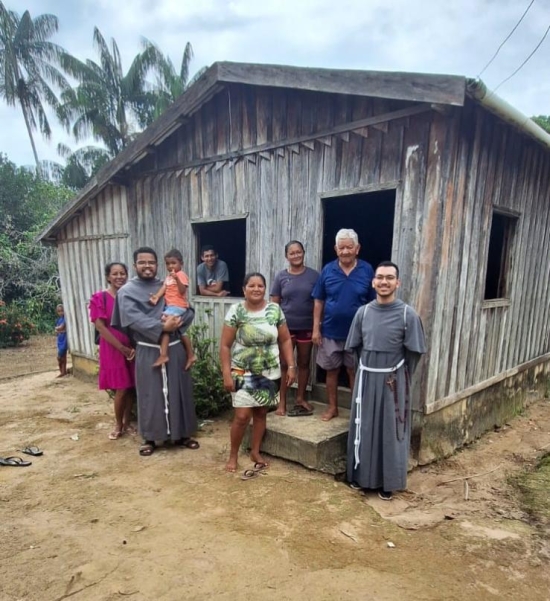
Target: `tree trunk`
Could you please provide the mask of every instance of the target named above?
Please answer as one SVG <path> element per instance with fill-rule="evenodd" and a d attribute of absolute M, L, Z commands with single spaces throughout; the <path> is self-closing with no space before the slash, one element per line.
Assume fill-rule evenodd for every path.
<path fill-rule="evenodd" d="M 24 105 L 21 101 L 21 99 L 19 99 L 20 104 L 23 114 L 31 144 L 34 157 L 36 163 L 37 171 L 38 175 L 41 176 L 41 169 L 39 160 L 35 144 L 29 119 Z"/>

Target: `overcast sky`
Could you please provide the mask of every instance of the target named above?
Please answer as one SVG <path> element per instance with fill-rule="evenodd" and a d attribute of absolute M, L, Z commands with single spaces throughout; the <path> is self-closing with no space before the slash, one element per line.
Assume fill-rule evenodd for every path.
<path fill-rule="evenodd" d="M 43 13 L 51 13 L 59 17 L 60 30 L 53 40 L 78 57 L 97 60 L 92 43 L 93 26 L 98 26 L 106 39 L 116 38 L 126 71 L 139 49 L 142 35 L 153 41 L 179 65 L 185 42 L 191 41 L 195 54 L 192 70 L 223 60 L 337 68 L 347 68 L 457 74 L 476 77 L 518 21 L 531 0 L 200 0 L 193 2 L 175 0 L 2 0 L 6 7 L 21 14 L 28 9 L 33 17 Z M 550 35 L 521 71 L 497 91 L 499 95 L 527 115 L 550 114 Z M 550 23 L 550 0 L 535 0 L 527 15 L 482 78 L 490 88 L 495 88 L 523 62 L 541 39 Z M 15 164 L 24 165 L 34 163 L 21 111 L 0 104 L 0 148 Z M 58 142 L 68 142 L 75 150 L 78 145 L 66 137 L 52 118 L 54 133 L 50 142 L 44 141 L 38 133 L 36 138 L 40 159 L 58 160 L 55 149 Z"/>

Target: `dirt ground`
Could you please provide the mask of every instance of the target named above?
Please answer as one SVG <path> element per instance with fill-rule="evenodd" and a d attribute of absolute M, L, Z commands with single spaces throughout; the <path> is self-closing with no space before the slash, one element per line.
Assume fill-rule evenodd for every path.
<path fill-rule="evenodd" d="M 149 459 L 137 456 L 138 439 L 129 436 L 114 442 L 106 439 L 112 425 L 112 410 L 106 394 L 71 376 L 56 380 L 55 342 L 49 336 L 14 351 L 0 350 L 0 456 L 13 455 L 26 444 L 38 444 L 45 452 L 29 468 L 0 467 L 0 601 L 120 600 L 167 601 L 215 599 L 240 600 L 459 600 L 510 599 L 526 601 L 550 599 L 549 535 L 523 512 L 511 478 L 535 463 L 543 448 L 550 447 L 550 402 L 540 399 L 507 426 L 485 437 L 448 460 L 411 473 L 408 491 L 390 503 L 358 493 L 329 477 L 274 458 L 267 474 L 247 482 L 222 470 L 228 446 L 228 418 L 207 423 L 199 434 L 201 450 L 160 449 Z M 241 456 L 241 468 L 250 467 L 246 456 Z"/>

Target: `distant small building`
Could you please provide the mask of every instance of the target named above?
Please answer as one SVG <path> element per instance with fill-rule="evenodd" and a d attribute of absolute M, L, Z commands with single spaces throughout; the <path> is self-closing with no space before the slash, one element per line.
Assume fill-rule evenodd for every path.
<path fill-rule="evenodd" d="M 391 257 L 402 271 L 401 297 L 417 309 L 425 325 L 429 349 L 414 382 L 416 400 L 412 453 L 421 463 L 444 455 L 514 414 L 532 390 L 546 386 L 550 363 L 550 193 L 550 135 L 476 82 L 457 76 L 319 69 L 217 62 L 146 131 L 100 172 L 40 235 L 43 241 L 57 244 L 63 296 L 75 371 L 86 371 L 96 352 L 86 310 L 89 296 L 103 285 L 103 265 L 112 259 L 131 263 L 131 250 L 147 244 L 162 254 L 173 246 L 182 250 L 192 281 L 202 244 L 213 243 L 230 270 L 232 295 L 239 296 L 243 274 L 250 269 L 263 272 L 270 280 L 285 265 L 283 245 L 292 238 L 305 242 L 307 264 L 318 269 L 333 257 L 334 234 L 343 226 L 358 230 L 364 258 L 373 264 Z M 224 313 L 235 298 L 200 297 L 193 288 L 192 302 L 198 310 L 211 308 L 207 318 L 213 335 L 219 334 Z"/>

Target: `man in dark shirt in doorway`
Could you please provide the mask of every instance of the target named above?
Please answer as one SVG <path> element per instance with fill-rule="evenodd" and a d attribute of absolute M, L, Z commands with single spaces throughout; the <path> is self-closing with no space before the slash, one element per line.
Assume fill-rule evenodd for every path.
<path fill-rule="evenodd" d="M 212 245 L 204 245 L 201 250 L 201 258 L 203 262 L 197 267 L 197 282 L 200 295 L 222 297 L 229 295 L 229 291 L 224 289 L 225 284 L 229 282 L 229 275 L 227 265 L 225 262 L 219 259 L 217 253 Z"/>

